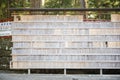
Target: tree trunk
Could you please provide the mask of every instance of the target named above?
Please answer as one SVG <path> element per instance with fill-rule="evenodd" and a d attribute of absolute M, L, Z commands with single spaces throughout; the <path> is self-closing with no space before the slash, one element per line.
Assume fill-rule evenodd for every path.
<path fill-rule="evenodd" d="M 42 0 L 30 0 L 31 6 L 31 8 L 41 8 L 42 4 Z M 30 12 L 30 14 L 40 14 L 40 12 Z"/>
<path fill-rule="evenodd" d="M 29 1 L 31 2 L 31 8 L 40 8 L 42 5 L 42 0 L 33 0 Z"/>
<path fill-rule="evenodd" d="M 86 0 L 80 0 L 81 6 L 81 8 L 86 8 L 85 1 Z"/>
<path fill-rule="evenodd" d="M 82 6 L 80 7 L 85 9 L 86 8 L 85 1 L 86 0 L 80 0 L 81 5 Z M 83 12 L 84 18 L 85 20 L 86 18 L 86 12 Z"/>

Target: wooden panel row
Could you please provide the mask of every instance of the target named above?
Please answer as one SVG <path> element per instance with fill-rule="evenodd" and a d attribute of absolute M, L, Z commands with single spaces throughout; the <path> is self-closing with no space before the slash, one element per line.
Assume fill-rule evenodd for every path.
<path fill-rule="evenodd" d="M 13 27 L 13 29 L 18 28 L 20 28 L 27 29 L 25 28 L 30 29 L 30 28 L 34 29 L 49 28 L 120 28 L 119 24 L 120 26 L 120 23 L 118 23 L 112 22 L 114 23 L 108 22 L 15 22 L 11 24 L 15 25 Z"/>
<path fill-rule="evenodd" d="M 22 56 L 13 56 L 12 59 L 14 61 L 77 61 L 75 62 L 83 61 L 87 62 L 88 61 L 93 61 L 97 62 L 95 61 L 101 62 L 105 62 L 112 61 L 113 62 L 120 61 L 120 55 L 99 55 L 95 54 L 97 55 L 35 55 L 31 56 L 33 55 L 24 56 L 26 55 Z"/>
<path fill-rule="evenodd" d="M 23 41 L 84 41 L 82 42 L 87 41 L 120 41 L 120 35 L 110 36 L 72 36 L 74 35 L 68 36 L 61 36 L 57 35 L 51 36 L 34 36 L 28 35 L 30 36 L 12 36 L 12 41 L 20 41 L 18 42 Z"/>
<path fill-rule="evenodd" d="M 103 29 L 98 28 L 100 29 L 81 29 L 77 28 L 67 29 L 51 29 L 47 28 L 47 29 L 33 30 L 27 29 L 29 30 L 24 29 L 16 30 L 14 30 L 12 34 L 15 35 L 120 35 L 120 28 L 117 28 Z"/>
<path fill-rule="evenodd" d="M 83 15 L 65 15 L 67 16 L 63 15 L 14 15 L 14 21 L 18 22 L 16 21 L 23 22 L 67 22 L 65 21 L 70 22 L 83 22 Z"/>
<path fill-rule="evenodd" d="M 104 42 L 69 42 L 65 41 L 67 42 L 14 42 L 13 44 L 14 48 L 120 48 L 120 42 L 106 42 L 108 41 Z"/>
<path fill-rule="evenodd" d="M 51 69 L 49 68 L 56 69 L 70 68 L 75 69 L 73 68 L 77 69 L 78 67 L 78 69 L 85 68 L 83 69 L 87 68 L 89 69 L 92 68 L 96 68 L 94 69 L 101 68 L 99 69 L 103 68 L 107 68 L 110 69 L 111 68 L 115 69 L 120 68 L 120 62 L 63 62 L 57 61 L 59 62 L 47 61 L 35 61 L 31 62 L 27 61 L 23 62 L 19 61 L 21 62 L 17 61 L 19 62 L 14 62 L 11 64 L 11 68 L 12 68 L 16 69 L 14 68 L 19 69 L 38 69 L 36 68 L 41 69 L 41 68 L 45 69 L 46 68 Z"/>
<path fill-rule="evenodd" d="M 35 54 L 39 53 L 37 54 L 42 53 L 40 54 L 44 53 L 45 54 L 50 53 L 54 53 L 52 54 L 57 53 L 63 53 L 61 54 L 68 53 L 74 53 L 72 54 L 76 53 L 80 54 L 81 53 L 120 53 L 120 49 L 115 49 L 117 48 L 111 49 L 113 48 L 108 48 L 94 49 L 89 48 L 91 49 L 87 48 L 89 49 L 86 48 L 85 50 L 85 48 L 81 49 L 82 48 L 78 49 L 80 48 L 75 49 L 71 48 L 72 49 L 63 49 L 65 48 L 61 49 L 53 49 L 55 48 L 51 49 L 47 49 L 43 48 L 44 49 L 13 49 L 12 52 L 14 54 L 20 54 L 31 53 Z"/>

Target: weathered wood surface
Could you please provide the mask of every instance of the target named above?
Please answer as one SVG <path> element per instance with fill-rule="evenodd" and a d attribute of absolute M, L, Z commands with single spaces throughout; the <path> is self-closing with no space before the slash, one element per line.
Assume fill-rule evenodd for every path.
<path fill-rule="evenodd" d="M 57 16 L 53 15 L 34 15 L 30 16 L 30 15 L 23 16 L 24 15 L 20 16 L 20 20 L 17 19 L 17 16 L 15 16 L 15 22 L 13 23 L 12 34 L 13 34 L 12 38 L 13 44 L 12 57 L 11 68 L 16 69 L 26 69 L 33 68 L 31 69 L 40 68 L 50 68 L 55 69 L 55 68 L 59 69 L 68 68 L 78 69 L 82 68 L 90 68 L 95 69 L 106 68 L 111 69 L 109 68 L 116 69 L 120 69 L 120 23 L 118 22 L 82 22 L 82 16 L 65 16 L 61 15 Z"/>
<path fill-rule="evenodd" d="M 114 22 L 120 22 L 120 14 L 112 14 L 111 17 L 111 21 Z"/>

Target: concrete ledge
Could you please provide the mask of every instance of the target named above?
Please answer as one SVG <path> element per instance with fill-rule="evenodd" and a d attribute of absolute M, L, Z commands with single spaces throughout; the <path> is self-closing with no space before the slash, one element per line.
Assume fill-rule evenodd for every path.
<path fill-rule="evenodd" d="M 54 74 L 56 75 L 52 74 L 47 75 L 45 74 L 28 74 L 30 75 L 26 74 L 0 74 L 0 80 L 120 80 L 120 76 L 118 75 L 119 76 L 115 75 L 106 75 L 108 76 L 101 75 L 103 76 L 99 75 L 63 75 L 57 74 L 59 75 Z"/>

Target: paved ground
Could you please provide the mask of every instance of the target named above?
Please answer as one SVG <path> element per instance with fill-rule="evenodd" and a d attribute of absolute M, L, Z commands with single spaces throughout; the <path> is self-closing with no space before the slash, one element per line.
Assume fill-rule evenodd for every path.
<path fill-rule="evenodd" d="M 61 75 L 49 74 L 29 74 L 31 75 L 25 74 L 12 74 L 8 73 L 10 74 L 6 73 L 8 74 L 2 73 L 0 73 L 0 80 L 120 80 L 120 75 L 102 75 L 104 76 L 96 75 L 65 75 L 59 74 Z"/>

